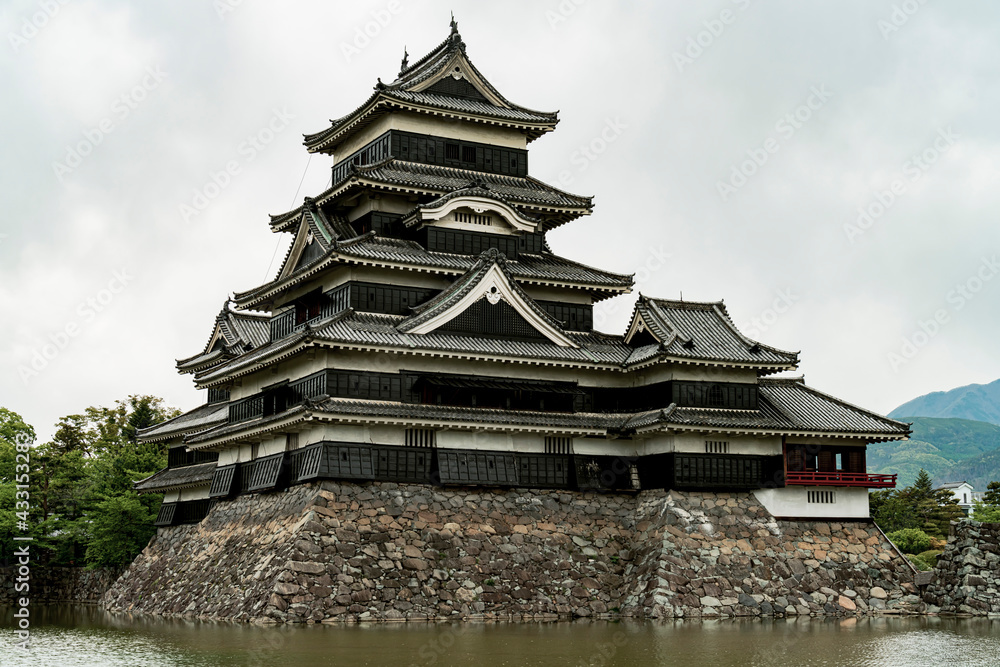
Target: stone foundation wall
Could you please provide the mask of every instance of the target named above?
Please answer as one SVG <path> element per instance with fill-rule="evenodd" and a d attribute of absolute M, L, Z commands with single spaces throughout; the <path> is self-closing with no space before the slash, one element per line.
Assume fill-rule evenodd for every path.
<path fill-rule="evenodd" d="M 923 596 L 924 601 L 936 612 L 981 615 L 1000 613 L 1000 524 L 963 520 L 952 525 L 949 542 L 939 558 Z"/>
<path fill-rule="evenodd" d="M 68 567 L 47 567 L 32 565 L 30 571 L 27 592 L 17 592 L 15 588 L 18 572 L 16 567 L 0 567 L 0 604 L 14 604 L 18 598 L 27 597 L 34 603 L 46 604 L 67 602 L 90 603 L 97 603 L 122 572 L 118 570 L 74 568 Z"/>
<path fill-rule="evenodd" d="M 622 608 L 649 617 L 692 617 L 803 615 L 920 612 L 923 607 L 913 584 L 913 570 L 872 523 L 855 521 L 780 521 L 771 516 L 752 494 L 648 492 L 640 498 L 634 542 L 640 546 L 625 575 L 632 586 Z"/>
<path fill-rule="evenodd" d="M 602 494 L 548 490 L 450 489 L 376 482 L 361 484 L 325 482 L 294 487 L 283 493 L 242 496 L 216 505 L 200 525 L 163 528 L 102 601 L 111 610 L 259 622 L 347 622 L 373 620 L 492 619 L 629 616 L 647 617 L 864 613 L 879 610 L 917 610 L 921 604 L 911 583 L 912 571 L 872 525 L 863 523 L 777 522 L 748 494 L 710 494 L 645 491 L 639 494 Z"/>

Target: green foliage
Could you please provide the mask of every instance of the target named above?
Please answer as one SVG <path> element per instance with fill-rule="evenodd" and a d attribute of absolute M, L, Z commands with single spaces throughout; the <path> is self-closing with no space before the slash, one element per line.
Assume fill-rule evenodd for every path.
<path fill-rule="evenodd" d="M 971 518 L 977 521 L 988 523 L 1000 523 L 1000 506 L 986 504 L 978 501 L 974 506 L 972 513 Z"/>
<path fill-rule="evenodd" d="M 946 490 L 934 491 L 929 474 L 923 470 L 919 470 L 914 485 L 902 489 L 877 491 L 870 493 L 870 511 L 873 519 L 885 532 L 890 533 L 907 529 L 919 529 L 933 537 L 943 538 L 948 535 L 950 522 L 965 517 L 964 513 L 951 492 Z"/>
<path fill-rule="evenodd" d="M 928 550 L 931 545 L 931 537 L 921 530 L 910 528 L 896 531 L 887 534 L 888 539 L 894 543 L 901 551 L 907 554 L 919 554 Z"/>
<path fill-rule="evenodd" d="M 931 565 L 918 556 L 917 555 L 907 554 L 906 556 L 909 561 L 915 566 L 918 571 L 927 571 L 933 569 Z"/>
<path fill-rule="evenodd" d="M 983 502 L 988 505 L 1000 507 L 1000 482 L 996 481 L 991 481 L 988 485 L 983 497 Z"/>
<path fill-rule="evenodd" d="M 932 477 L 922 468 L 918 473 L 916 478 L 909 491 L 911 498 L 915 501 L 927 500 L 933 493 Z"/>
<path fill-rule="evenodd" d="M 155 516 L 133 491 L 123 495 L 110 498 L 98 504 L 90 514 L 91 522 L 91 538 L 86 549 L 86 559 L 89 567 L 102 567 L 119 568 L 127 566 L 142 550 L 156 531 L 153 523 Z"/>
<path fill-rule="evenodd" d="M 163 406 L 161 398 L 134 395 L 116 402 L 114 408 L 90 407 L 81 414 L 66 416 L 59 420 L 53 440 L 30 448 L 30 510 L 27 518 L 40 562 L 56 565 L 118 566 L 129 562 L 139 553 L 155 530 L 152 525 L 160 500 L 156 495 L 137 496 L 132 489 L 133 482 L 152 474 L 166 466 L 166 453 L 163 444 L 145 444 L 137 441 L 137 431 L 177 415 L 177 411 Z M 0 562 L 7 562 L 12 554 L 13 536 L 24 532 L 17 530 L 15 460 L 14 440 L 19 434 L 34 439 L 34 431 L 15 413 L 0 407 Z"/>
<path fill-rule="evenodd" d="M 936 567 L 937 561 L 942 552 L 941 550 L 928 550 L 916 555 L 919 557 L 919 558 L 932 567 Z"/>
<path fill-rule="evenodd" d="M 899 496 L 897 491 L 886 489 L 872 492 L 870 496 L 870 511 L 873 519 L 884 532 L 891 532 L 906 529 L 919 528 L 921 522 L 912 504 L 905 499 Z"/>

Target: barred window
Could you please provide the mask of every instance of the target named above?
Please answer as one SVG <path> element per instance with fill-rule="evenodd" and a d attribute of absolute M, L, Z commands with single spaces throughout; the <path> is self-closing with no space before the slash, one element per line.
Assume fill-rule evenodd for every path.
<path fill-rule="evenodd" d="M 406 429 L 404 442 L 405 446 L 412 447 L 431 448 L 436 446 L 436 432 L 431 429 Z"/>
<path fill-rule="evenodd" d="M 546 436 L 544 440 L 544 451 L 548 454 L 573 454 L 573 449 L 572 438 L 568 437 L 562 437 Z"/>
<path fill-rule="evenodd" d="M 705 452 L 713 454 L 729 454 L 729 443 L 726 441 L 705 441 Z"/>
<path fill-rule="evenodd" d="M 457 222 L 469 223 L 486 226 L 491 226 L 492 222 L 491 214 L 479 214 L 460 212 L 455 212 L 455 218 Z"/>
<path fill-rule="evenodd" d="M 807 491 L 807 503 L 813 503 L 832 504 L 836 502 L 835 497 L 835 492 L 831 491 Z"/>
<path fill-rule="evenodd" d="M 718 385 L 712 385 L 709 389 L 707 403 L 708 407 L 722 407 L 724 404 L 724 396 L 722 387 Z"/>

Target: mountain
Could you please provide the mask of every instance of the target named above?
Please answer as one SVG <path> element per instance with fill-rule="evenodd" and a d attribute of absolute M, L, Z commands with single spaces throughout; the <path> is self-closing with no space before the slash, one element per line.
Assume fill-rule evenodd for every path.
<path fill-rule="evenodd" d="M 946 391 L 929 393 L 914 399 L 894 409 L 888 416 L 897 419 L 916 416 L 927 417 L 955 418 L 1000 424 L 1000 380 L 985 385 L 973 384 Z"/>
<path fill-rule="evenodd" d="M 948 481 L 969 481 L 977 491 L 985 490 L 988 481 L 1000 480 L 1000 426 L 990 423 L 965 419 L 897 416 L 902 421 L 913 421 L 913 433 L 909 441 L 880 443 L 868 445 L 868 470 L 873 473 L 899 473 L 898 489 L 912 484 L 921 467 L 933 476 L 935 485 Z"/>

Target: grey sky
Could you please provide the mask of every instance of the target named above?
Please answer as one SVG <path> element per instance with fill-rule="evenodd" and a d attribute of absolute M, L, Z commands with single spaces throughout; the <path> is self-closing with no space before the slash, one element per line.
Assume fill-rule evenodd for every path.
<path fill-rule="evenodd" d="M 4 218 L 0 225 L 0 404 L 21 413 L 45 438 L 58 417 L 135 393 L 153 393 L 186 410 L 204 400 L 174 369 L 174 359 L 199 352 L 228 293 L 257 286 L 273 276 L 286 245 L 267 230 L 267 213 L 281 213 L 327 185 L 331 161 L 305 153 L 300 134 L 316 132 L 364 102 L 377 78 L 393 80 L 404 48 L 417 59 L 444 39 L 453 8 L 473 62 L 507 97 L 526 107 L 562 112 L 558 131 L 529 144 L 531 174 L 577 194 L 595 195 L 596 213 L 549 235 L 555 252 L 611 270 L 638 273 L 637 290 L 655 296 L 725 301 L 738 325 L 765 343 L 802 352 L 802 370 L 812 386 L 883 412 L 921 393 L 1000 378 L 995 332 L 1000 324 L 998 144 L 1000 9 L 995 3 L 844 0 L 833 2 L 691 1 L 610 3 L 596 0 L 475 3 L 467 1 L 277 2 L 227 0 L 130 3 L 108 0 L 7 1 L 0 10 L 4 148 L 0 155 Z M 632 294 L 600 305 L 597 319 L 605 331 L 622 332 L 635 298 Z"/>

